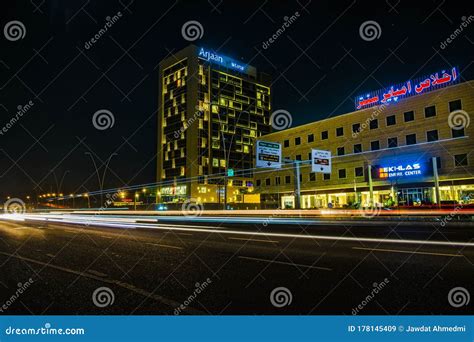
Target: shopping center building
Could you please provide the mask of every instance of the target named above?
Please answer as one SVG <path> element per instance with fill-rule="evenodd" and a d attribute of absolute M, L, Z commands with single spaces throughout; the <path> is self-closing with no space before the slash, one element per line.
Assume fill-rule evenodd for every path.
<path fill-rule="evenodd" d="M 474 81 L 461 82 L 457 69 L 453 68 L 446 72 L 438 73 L 393 87 L 364 95 L 356 98 L 355 111 L 266 135 L 261 140 L 281 143 L 283 158 L 300 161 L 300 208 L 348 207 L 367 206 L 411 206 L 450 203 L 465 203 L 474 200 L 474 157 L 473 148 L 474 124 L 469 125 L 474 109 Z M 294 164 L 287 164 L 283 169 L 269 169 L 256 173 L 255 190 L 261 194 L 261 208 L 294 208 L 298 203 L 296 198 Z M 331 173 L 312 173 L 310 162 L 312 149 L 326 150 L 332 153 Z"/>

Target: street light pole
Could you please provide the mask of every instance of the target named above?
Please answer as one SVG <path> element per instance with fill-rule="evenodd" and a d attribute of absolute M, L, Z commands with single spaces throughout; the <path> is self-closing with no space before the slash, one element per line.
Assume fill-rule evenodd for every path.
<path fill-rule="evenodd" d="M 109 157 L 105 165 L 105 167 L 103 173 L 101 184 L 101 191 L 103 191 L 104 183 L 105 179 L 105 175 L 112 157 L 118 155 L 117 153 L 112 153 Z M 101 198 L 101 204 L 102 202 L 102 196 Z"/>
<path fill-rule="evenodd" d="M 57 192 L 59 193 L 63 192 L 61 191 L 63 182 L 66 175 L 67 174 L 71 171 L 70 170 L 66 170 L 65 172 L 64 170 L 63 176 L 62 176 L 60 181 L 59 183 L 59 187 Z"/>
<path fill-rule="evenodd" d="M 294 177 L 294 193 L 295 205 L 295 209 L 301 209 L 301 196 L 300 168 L 300 164 L 303 163 L 299 160 L 294 160 L 287 158 L 286 158 L 282 161 L 286 164 L 290 164 L 293 169 Z"/>
<path fill-rule="evenodd" d="M 103 174 L 102 179 L 101 179 L 97 165 L 93 156 L 90 152 L 85 152 L 85 155 L 89 155 L 92 161 L 96 171 L 96 173 L 98 180 L 101 193 L 100 192 L 101 206 L 103 203 L 103 195 L 102 190 L 103 192 L 103 186 L 105 178 L 105 175 L 108 168 L 108 166 L 113 156 L 118 155 L 117 153 L 112 153 L 107 160 L 107 162 L 106 162 Z"/>
<path fill-rule="evenodd" d="M 99 173 L 95 160 L 93 156 L 90 152 L 85 152 L 85 155 L 89 155 L 95 168 L 95 169 L 99 184 L 99 188 L 101 185 L 101 181 Z M 101 204 L 102 206 L 102 201 L 103 197 L 102 196 L 102 190 L 100 195 L 101 197 Z"/>

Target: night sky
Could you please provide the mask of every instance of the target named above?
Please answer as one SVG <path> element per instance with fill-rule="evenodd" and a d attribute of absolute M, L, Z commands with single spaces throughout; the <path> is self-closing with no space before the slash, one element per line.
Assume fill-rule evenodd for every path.
<path fill-rule="evenodd" d="M 203 37 L 192 42 L 253 65 L 273 77 L 273 109 L 286 109 L 292 114 L 294 126 L 352 111 L 356 95 L 455 66 L 459 67 L 463 81 L 474 79 L 474 20 L 443 50 L 440 46 L 473 12 L 467 1 L 376 1 L 372 2 L 314 1 L 162 1 L 61 1 L 2 1 L 0 47 L 0 130 L 16 115 L 18 106 L 24 106 L 32 100 L 33 106 L 0 137 L 0 203 L 8 196 L 17 197 L 57 191 L 52 169 L 58 180 L 66 173 L 61 191 L 65 193 L 93 191 L 99 188 L 95 169 L 86 151 L 93 154 L 99 167 L 113 152 L 118 154 L 112 160 L 105 181 L 105 188 L 154 182 L 156 169 L 156 116 L 158 105 L 158 83 L 157 66 L 160 60 L 190 44 L 181 34 L 182 25 L 191 20 L 197 20 L 204 28 Z M 93 114 L 100 109 L 110 110 L 115 119 L 114 126 L 106 130 L 97 130 L 92 123 Z M 376 21 L 380 27 L 380 38 L 369 41 L 361 39 L 359 28 L 365 21 Z M 26 33 L 23 39 L 7 40 L 4 31 L 5 25 L 15 19 L 24 25 Z M 106 24 L 106 17 L 116 15 L 119 11 L 123 15 L 87 50 L 84 45 Z M 266 49 L 261 46 L 283 25 L 285 18 L 296 13 L 300 14 L 279 38 Z"/>

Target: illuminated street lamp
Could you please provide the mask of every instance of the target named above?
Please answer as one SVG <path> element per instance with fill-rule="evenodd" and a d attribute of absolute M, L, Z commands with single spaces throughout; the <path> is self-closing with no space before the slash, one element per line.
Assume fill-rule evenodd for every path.
<path fill-rule="evenodd" d="M 147 191 L 147 189 L 145 188 L 143 188 L 142 191 L 144 195 L 144 202 L 146 199 L 146 202 L 145 202 L 148 208 L 148 196 L 146 195 Z"/>
<path fill-rule="evenodd" d="M 134 199 L 134 209 L 136 212 L 136 208 L 137 200 L 139 197 L 139 193 L 137 192 L 135 192 Z"/>
<path fill-rule="evenodd" d="M 84 196 L 85 197 L 87 198 L 88 206 L 89 209 L 90 207 L 90 198 L 88 193 L 85 193 Z"/>

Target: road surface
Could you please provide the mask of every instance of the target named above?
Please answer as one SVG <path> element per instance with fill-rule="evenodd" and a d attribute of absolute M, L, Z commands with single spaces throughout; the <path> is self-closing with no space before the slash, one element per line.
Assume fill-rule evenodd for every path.
<path fill-rule="evenodd" d="M 166 221 L 141 217 L 132 222 L 119 218 L 109 218 L 107 222 L 89 222 L 83 226 L 72 222 L 20 221 L 0 220 L 0 308 L 3 314 L 291 314 L 472 314 L 472 303 L 456 308 L 450 304 L 448 294 L 453 288 L 462 287 L 473 295 L 474 247 L 472 236 L 473 226 L 469 224 L 444 228 L 431 224 L 378 222 L 320 222 L 313 224 L 266 221 L 244 222 L 234 221 L 170 218 Z M 105 286 L 108 291 L 101 305 L 93 294 Z M 29 287 L 18 294 L 27 282 Z"/>

